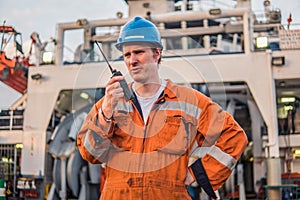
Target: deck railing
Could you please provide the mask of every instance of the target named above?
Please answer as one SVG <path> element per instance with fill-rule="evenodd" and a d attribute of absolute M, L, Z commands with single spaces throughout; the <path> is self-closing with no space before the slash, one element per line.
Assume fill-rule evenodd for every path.
<path fill-rule="evenodd" d="M 23 128 L 23 114 L 24 110 L 0 110 L 0 130 L 22 130 Z"/>

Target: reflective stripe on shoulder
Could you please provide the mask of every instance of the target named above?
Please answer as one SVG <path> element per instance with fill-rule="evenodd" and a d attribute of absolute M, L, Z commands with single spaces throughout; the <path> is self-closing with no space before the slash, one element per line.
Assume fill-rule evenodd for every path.
<path fill-rule="evenodd" d="M 196 106 L 188 103 L 186 102 L 181 101 L 175 102 L 168 101 L 163 104 L 162 105 L 159 109 L 160 110 L 180 110 L 193 117 L 197 119 L 199 118 L 202 110 Z"/>
<path fill-rule="evenodd" d="M 215 146 L 212 146 L 208 152 L 206 153 L 211 156 L 217 160 L 225 166 L 231 170 L 233 170 L 237 162 L 237 160 L 228 154 L 222 151 L 219 147 Z"/>
<path fill-rule="evenodd" d="M 197 119 L 199 118 L 202 110 L 196 106 L 183 101 L 176 102 L 166 101 L 165 103 L 160 106 L 159 110 L 179 110 L 186 113 L 186 114 L 191 116 Z M 116 109 L 116 110 L 120 111 L 129 112 L 133 112 L 133 107 L 131 103 L 129 102 L 118 102 Z"/>

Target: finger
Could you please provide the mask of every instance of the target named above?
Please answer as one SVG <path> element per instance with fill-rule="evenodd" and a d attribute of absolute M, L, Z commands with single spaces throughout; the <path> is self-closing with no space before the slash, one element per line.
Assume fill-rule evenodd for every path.
<path fill-rule="evenodd" d="M 124 77 L 122 76 L 114 76 L 110 79 L 109 83 L 114 83 L 124 79 Z"/>
<path fill-rule="evenodd" d="M 108 92 L 112 91 L 121 87 L 119 82 L 113 82 L 115 83 L 108 84 L 106 87 L 106 91 Z"/>
<path fill-rule="evenodd" d="M 106 94 L 107 98 L 109 98 L 112 100 L 110 101 L 115 101 L 120 100 L 118 99 L 124 97 L 124 93 L 122 88 L 119 82 L 117 82 L 113 84 L 108 86 L 106 89 Z"/>

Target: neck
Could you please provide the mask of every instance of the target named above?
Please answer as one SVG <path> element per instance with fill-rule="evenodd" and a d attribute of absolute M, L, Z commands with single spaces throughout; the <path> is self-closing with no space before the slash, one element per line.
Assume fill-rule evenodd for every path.
<path fill-rule="evenodd" d="M 159 79 L 155 81 L 153 81 L 150 83 L 140 83 L 136 82 L 134 83 L 135 85 L 135 89 L 138 95 L 142 97 L 150 97 L 154 95 L 159 89 L 161 85 L 161 80 Z"/>

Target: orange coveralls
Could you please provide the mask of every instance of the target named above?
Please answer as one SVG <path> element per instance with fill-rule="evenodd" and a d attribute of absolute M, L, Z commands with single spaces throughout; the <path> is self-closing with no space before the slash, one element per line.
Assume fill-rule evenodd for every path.
<path fill-rule="evenodd" d="M 78 134 L 77 141 L 79 150 L 84 159 L 92 163 L 106 163 L 106 181 L 100 199 L 115 200 L 130 199 L 134 200 L 141 199 L 149 200 L 154 199 L 191 199 L 184 183 L 189 169 L 188 164 L 190 153 L 193 145 L 207 150 L 201 160 L 207 180 L 203 179 L 214 190 L 219 189 L 230 175 L 248 142 L 246 134 L 234 119 L 218 105 L 201 93 L 191 88 L 176 85 L 167 79 L 167 85 L 163 93 L 153 106 L 146 124 L 144 124 L 138 103 L 134 100 L 126 101 L 121 98 L 113 115 L 113 120 L 109 133 L 104 133 L 98 125 L 98 113 L 103 100 L 98 101 L 91 110 Z"/>

